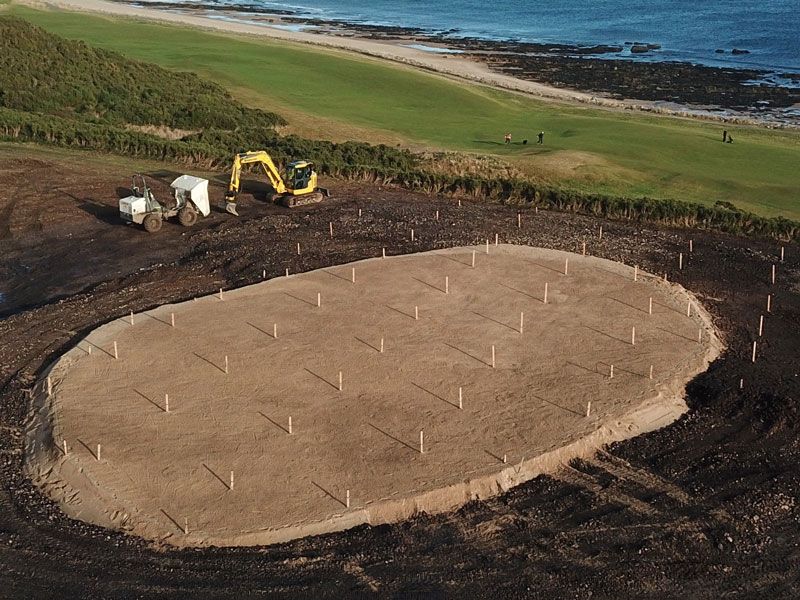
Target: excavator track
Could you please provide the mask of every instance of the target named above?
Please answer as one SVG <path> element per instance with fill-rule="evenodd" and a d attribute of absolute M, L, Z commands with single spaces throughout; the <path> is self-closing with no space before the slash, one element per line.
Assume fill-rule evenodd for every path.
<path fill-rule="evenodd" d="M 281 205 L 291 208 L 314 204 L 322 202 L 326 196 L 322 191 L 316 191 L 311 193 L 296 196 L 290 195 L 285 195 L 280 199 Z"/>

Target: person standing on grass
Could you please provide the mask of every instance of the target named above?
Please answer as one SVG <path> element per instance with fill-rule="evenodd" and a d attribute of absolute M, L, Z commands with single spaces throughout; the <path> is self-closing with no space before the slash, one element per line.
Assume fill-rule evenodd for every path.
<path fill-rule="evenodd" d="M 510 132 L 508 133 L 506 133 L 504 137 L 505 143 L 506 144 L 510 144 L 512 139 L 512 136 Z"/>
<path fill-rule="evenodd" d="M 727 130 L 724 130 L 723 133 L 723 143 L 726 143 L 728 135 L 728 134 Z"/>
<path fill-rule="evenodd" d="M 538 144 L 543 144 L 544 131 L 540 131 L 538 135 Z"/>

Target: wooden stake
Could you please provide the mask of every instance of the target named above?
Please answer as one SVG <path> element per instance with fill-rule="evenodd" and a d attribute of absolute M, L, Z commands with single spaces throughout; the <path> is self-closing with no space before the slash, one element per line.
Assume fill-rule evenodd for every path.
<path fill-rule="evenodd" d="M 330 237 L 333 238 L 334 236 L 333 226 L 332 222 L 329 222 L 329 229 Z"/>
<path fill-rule="evenodd" d="M 351 274 L 351 280 L 354 285 L 356 281 L 355 268 L 356 267 L 352 267 Z"/>
<path fill-rule="evenodd" d="M 436 210 L 435 215 L 435 220 L 438 221 L 439 219 L 439 210 Z"/>
<path fill-rule="evenodd" d="M 297 254 L 300 255 L 301 253 L 301 245 L 298 241 L 297 246 Z"/>
<path fill-rule="evenodd" d="M 637 282 L 638 280 L 638 272 L 639 268 L 638 265 L 635 265 L 634 270 L 634 282 Z"/>
<path fill-rule="evenodd" d="M 487 239 L 486 242 L 486 254 L 489 254 L 489 239 Z"/>
<path fill-rule="evenodd" d="M 683 266 L 683 252 L 679 253 L 679 270 L 682 270 Z"/>
<path fill-rule="evenodd" d="M 420 430 L 419 442 L 420 450 L 420 454 L 424 454 L 424 431 Z"/>
<path fill-rule="evenodd" d="M 87 349 L 87 354 L 90 355 L 92 354 L 92 345 L 90 344 L 88 344 Z"/>
<path fill-rule="evenodd" d="M 445 278 L 445 294 L 449 294 L 449 278 L 447 275 Z"/>
<path fill-rule="evenodd" d="M 349 508 L 350 506 L 350 491 L 348 488 L 346 491 L 346 508 Z"/>
<path fill-rule="evenodd" d="M 458 407 L 463 410 L 463 398 L 462 387 L 459 387 L 458 402 Z"/>
<path fill-rule="evenodd" d="M 170 412 L 169 407 L 169 398 L 168 394 L 165 394 L 165 412 L 168 413 Z"/>
<path fill-rule="evenodd" d="M 188 535 L 189 531 L 188 524 L 188 520 L 185 516 L 184 518 L 184 528 L 183 528 L 185 536 L 186 535 Z"/>
<path fill-rule="evenodd" d="M 648 314 L 651 315 L 653 314 L 653 299 L 651 296 L 649 299 L 649 305 Z"/>
<path fill-rule="evenodd" d="M 752 352 L 752 362 L 755 363 L 756 359 L 757 342 L 755 341 L 753 341 Z"/>
<path fill-rule="evenodd" d="M 276 339 L 277 339 L 278 335 L 277 334 L 277 323 L 274 323 L 273 326 L 273 338 Z"/>
<path fill-rule="evenodd" d="M 362 210 L 360 207 L 358 210 L 358 217 L 361 218 L 362 214 Z"/>
<path fill-rule="evenodd" d="M 771 295 L 768 295 L 767 298 L 767 313 L 770 313 L 771 311 Z"/>
<path fill-rule="evenodd" d="M 492 368 L 495 368 L 496 365 L 495 360 L 495 347 L 493 344 L 491 347 L 492 358 L 491 363 Z"/>
<path fill-rule="evenodd" d="M 134 323 L 134 315 L 133 311 L 130 311 L 130 323 L 133 327 Z"/>
<path fill-rule="evenodd" d="M 230 472 L 230 482 L 229 489 L 232 490 L 234 489 L 234 472 L 232 469 Z"/>
<path fill-rule="evenodd" d="M 228 355 L 225 355 L 225 365 L 224 370 L 225 374 L 228 374 L 229 370 L 229 366 Z"/>
<path fill-rule="evenodd" d="M 548 292 L 548 283 L 545 283 L 544 294 L 543 304 L 547 304 Z"/>
<path fill-rule="evenodd" d="M 771 281 L 772 285 L 775 285 L 776 281 L 776 266 L 774 263 L 771 268 Z"/>
<path fill-rule="evenodd" d="M 266 269 L 263 269 L 262 272 L 262 279 L 265 279 L 266 277 Z"/>
<path fill-rule="evenodd" d="M 564 275 L 568 275 L 569 260 L 567 257 L 565 260 Z"/>
<path fill-rule="evenodd" d="M 115 341 L 113 342 L 113 346 L 114 358 L 117 359 L 118 359 L 118 350 L 117 341 Z"/>
<path fill-rule="evenodd" d="M 698 331 L 698 343 L 702 343 L 702 328 L 699 328 Z"/>
<path fill-rule="evenodd" d="M 338 376 L 338 389 L 341 393 L 342 389 L 342 371 L 339 371 Z"/>
<path fill-rule="evenodd" d="M 499 234 L 496 233 L 495 236 L 495 246 L 498 246 L 499 242 Z"/>
<path fill-rule="evenodd" d="M 687 305 L 687 317 L 690 317 L 691 315 L 691 310 L 692 306 L 691 302 L 688 302 Z"/>
<path fill-rule="evenodd" d="M 518 228 L 521 228 L 521 213 L 518 213 L 517 217 L 518 224 Z"/>
<path fill-rule="evenodd" d="M 47 389 L 47 395 L 50 396 L 52 395 L 52 380 L 50 376 L 48 376 L 46 381 Z"/>
<path fill-rule="evenodd" d="M 411 232 L 411 241 L 413 242 L 415 239 L 414 229 L 412 227 Z"/>
<path fill-rule="evenodd" d="M 780 257 L 780 261 L 783 262 L 784 262 L 785 254 L 785 250 L 784 246 L 781 246 Z"/>
<path fill-rule="evenodd" d="M 691 238 L 689 241 L 689 251 L 690 253 L 693 252 L 693 241 Z"/>
<path fill-rule="evenodd" d="M 591 401 L 588 401 L 587 404 L 586 412 L 586 416 L 587 418 L 590 417 L 591 411 Z"/>
<path fill-rule="evenodd" d="M 319 291 L 317 294 L 317 307 L 320 308 L 321 306 L 321 294 Z"/>
<path fill-rule="evenodd" d="M 636 331 L 634 326 L 633 328 L 632 326 L 631 339 L 631 343 L 634 347 L 635 345 Z"/>
<path fill-rule="evenodd" d="M 415 306 L 415 320 L 418 320 L 418 306 Z"/>
<path fill-rule="evenodd" d="M 653 365 L 650 365 L 649 375 L 649 379 L 653 380 Z"/>
<path fill-rule="evenodd" d="M 292 418 L 290 415 L 288 418 L 288 433 L 291 435 L 293 432 L 292 422 Z"/>
<path fill-rule="evenodd" d="M 614 368 L 613 364 L 611 365 L 610 366 L 610 373 L 609 378 L 612 379 L 613 379 L 614 375 Z"/>
<path fill-rule="evenodd" d="M 380 340 L 380 353 L 383 353 L 384 351 L 384 340 L 383 336 Z"/>
<path fill-rule="evenodd" d="M 739 384 L 739 389 L 743 389 L 744 384 L 744 380 L 745 379 L 741 378 Z"/>
<path fill-rule="evenodd" d="M 665 283 L 669 280 L 667 278 L 667 274 L 665 271 L 664 275 L 664 279 L 663 279 Z"/>
<path fill-rule="evenodd" d="M 472 268 L 476 268 L 475 267 L 476 252 L 472 250 L 472 265 L 471 263 Z"/>
<path fill-rule="evenodd" d="M 64 456 L 67 456 L 68 454 L 68 450 L 67 441 L 65 440 L 63 440 L 63 450 Z"/>
<path fill-rule="evenodd" d="M 171 325 L 174 329 L 175 325 L 175 317 L 174 313 L 171 313 Z"/>
<path fill-rule="evenodd" d="M 462 206 L 461 201 L 461 199 L 459 199 L 458 202 L 458 206 L 460 207 Z"/>
<path fill-rule="evenodd" d="M 603 234 L 603 228 L 601 225 L 599 228 L 599 240 L 602 240 Z"/>
<path fill-rule="evenodd" d="M 386 257 L 386 251 L 385 247 L 383 248 L 382 249 L 382 258 L 385 259 Z"/>
<path fill-rule="evenodd" d="M 585 256 L 586 256 L 586 244 L 585 240 L 582 244 L 582 255 Z"/>
<path fill-rule="evenodd" d="M 285 271 L 285 276 L 288 277 L 289 275 L 289 268 L 286 268 Z"/>
<path fill-rule="evenodd" d="M 520 320 L 519 333 L 522 334 L 524 329 L 524 312 L 520 312 Z"/>
<path fill-rule="evenodd" d="M 222 302 L 223 298 L 223 290 L 221 287 L 219 290 L 219 298 Z"/>
<path fill-rule="evenodd" d="M 101 444 L 97 444 L 96 455 L 96 460 L 99 461 L 100 461 L 101 455 Z"/>

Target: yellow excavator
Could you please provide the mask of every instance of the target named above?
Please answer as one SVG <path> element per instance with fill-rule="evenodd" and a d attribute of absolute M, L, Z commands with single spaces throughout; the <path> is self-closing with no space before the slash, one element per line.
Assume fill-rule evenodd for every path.
<path fill-rule="evenodd" d="M 321 202 L 330 193 L 327 189 L 317 187 L 317 175 L 312 162 L 301 160 L 292 162 L 287 165 L 285 180 L 281 175 L 270 155 L 264 151 L 252 151 L 236 154 L 234 158 L 230 181 L 225 197 L 226 203 L 226 211 L 238 217 L 236 202 L 240 187 L 240 178 L 242 167 L 251 164 L 261 164 L 275 192 L 272 198 L 273 202 L 279 202 L 288 208 Z"/>

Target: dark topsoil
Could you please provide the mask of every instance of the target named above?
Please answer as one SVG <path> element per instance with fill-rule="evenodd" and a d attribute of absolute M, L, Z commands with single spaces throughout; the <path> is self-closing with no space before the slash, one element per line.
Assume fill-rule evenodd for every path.
<path fill-rule="evenodd" d="M 437 199 L 374 187 L 332 183 L 334 198 L 322 205 L 290 211 L 246 197 L 239 221 L 219 212 L 190 231 L 169 223 L 157 236 L 116 223 L 115 200 L 125 179 L 55 163 L 1 159 L 0 168 L 0 286 L 8 313 L 0 327 L 0 598 L 184 597 L 203 598 L 268 596 L 286 598 L 368 597 L 557 598 L 796 598 L 800 593 L 800 450 L 797 437 L 800 377 L 800 247 L 790 246 L 774 287 L 768 275 L 780 248 L 774 243 L 526 210 L 521 230 L 516 227 L 517 208 Z M 259 280 L 264 268 L 268 277 L 374 256 L 385 246 L 391 255 L 479 242 L 496 233 L 506 242 L 575 250 L 587 239 L 591 253 L 669 275 L 699 295 L 729 344 L 729 350 L 686 389 L 691 412 L 672 426 L 613 446 L 590 462 L 576 462 L 556 476 L 541 477 L 492 500 L 472 503 L 454 513 L 312 538 L 271 547 L 189 550 L 152 549 L 145 542 L 65 518 L 22 474 L 23 430 L 30 388 L 41 368 L 96 325 L 127 313 Z M 775 295 L 755 364 L 750 362 L 751 345 L 769 292 Z M 173 173 L 154 173 L 154 190 L 163 196 Z M 676 272 L 678 251 L 686 252 L 689 237 L 695 244 L 683 271 Z M 328 222 L 334 222 L 335 239 L 328 236 Z M 601 222 L 605 230 L 601 243 L 596 234 Z M 215 200 L 221 199 L 222 187 L 214 186 Z M 407 239 L 412 226 L 418 242 Z"/>

